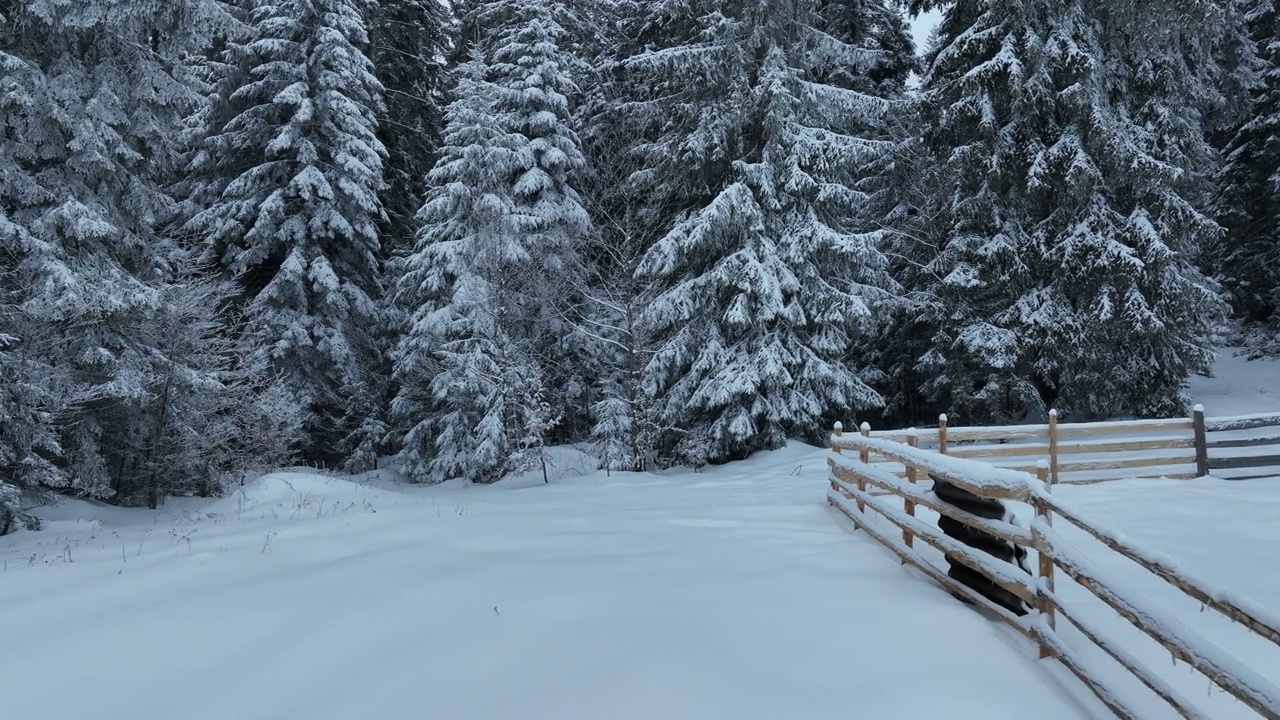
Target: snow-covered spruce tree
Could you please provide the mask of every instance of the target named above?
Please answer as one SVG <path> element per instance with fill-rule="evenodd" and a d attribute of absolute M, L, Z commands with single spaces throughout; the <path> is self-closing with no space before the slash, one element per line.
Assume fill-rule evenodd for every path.
<path fill-rule="evenodd" d="M 4 482 L 35 498 L 49 490 L 128 503 L 158 504 L 165 494 L 214 490 L 233 463 L 219 454 L 223 437 L 209 432 L 211 408 L 252 407 L 257 401 L 254 390 L 223 372 L 234 359 L 221 345 L 216 303 L 190 269 L 195 265 L 181 243 L 163 231 L 175 210 L 163 187 L 177 159 L 176 140 L 183 116 L 199 106 L 179 61 L 236 24 L 220 2 L 205 1 L 174 5 L 104 2 L 73 6 L 32 1 L 7 4 L 0 28 L 0 136 L 0 315 L 5 365 L 3 452 Z"/>
<path fill-rule="evenodd" d="M 446 63 L 457 29 L 450 6 L 440 0 L 379 0 L 368 5 L 369 55 L 382 88 L 385 108 L 378 118 L 378 136 L 387 150 L 385 165 L 386 186 L 381 196 L 387 219 L 381 234 L 383 244 L 390 253 L 411 252 L 417 227 L 415 216 L 425 197 L 425 179 L 433 164 L 443 122 Z"/>
<path fill-rule="evenodd" d="M 890 111 L 874 124 L 859 128 L 858 135 L 890 142 L 893 150 L 877 155 L 868 167 L 861 169 L 853 188 L 867 196 L 858 213 L 870 226 L 896 230 L 885 234 L 879 248 L 889 259 L 889 273 L 897 282 L 910 275 L 911 268 L 899 250 L 903 221 L 905 212 L 913 211 L 920 184 L 916 182 L 910 149 L 917 130 L 906 89 L 909 74 L 920 69 L 910 31 L 898 5 L 877 0 L 829 0 L 821 5 L 822 29 L 846 44 L 878 51 L 882 55 L 874 66 L 861 73 L 837 64 L 830 67 L 823 81 L 891 100 Z M 874 424 L 903 422 L 902 389 L 917 381 L 912 372 L 912 363 L 903 363 L 913 333 L 910 325 L 920 312 L 917 304 L 901 297 L 902 301 L 881 308 L 873 335 L 856 344 L 850 351 L 848 363 L 860 369 L 860 375 L 885 398 L 880 420 Z"/>
<path fill-rule="evenodd" d="M 1221 7 L 1214 23 L 1220 26 L 1219 31 L 1209 35 L 1214 41 L 1212 53 L 1213 65 L 1205 70 L 1209 71 L 1207 92 L 1216 94 L 1205 111 L 1204 124 L 1206 134 L 1214 148 L 1220 151 L 1231 141 L 1238 130 L 1250 117 L 1254 99 L 1261 86 L 1267 63 L 1260 55 L 1265 49 L 1256 36 L 1262 17 L 1272 10 L 1274 0 L 1228 0 Z"/>
<path fill-rule="evenodd" d="M 400 457 L 403 472 L 420 482 L 460 478 L 478 482 L 492 481 L 541 460 L 541 445 L 561 414 L 552 404 L 550 375 L 556 371 L 558 351 L 569 326 L 564 317 L 582 280 L 578 248 L 590 231 L 590 222 L 573 185 L 584 163 L 577 136 L 569 125 L 569 97 L 577 91 L 565 69 L 571 61 L 556 44 L 562 29 L 554 19 L 555 4 L 502 0 L 484 4 L 483 15 L 465 18 L 472 24 L 492 18 L 498 24 L 486 26 L 467 63 L 458 68 L 454 100 L 449 107 L 441 157 L 429 177 L 430 192 L 420 214 L 423 224 L 416 253 L 408 259 L 397 299 L 414 318 L 395 355 L 395 377 L 400 389 L 393 406 L 394 417 L 407 428 Z"/>
<path fill-rule="evenodd" d="M 903 92 L 908 77 L 918 64 L 910 30 L 896 3 L 879 0 L 820 0 L 818 28 L 847 45 L 879 52 L 880 56 L 872 66 L 862 67 L 845 62 L 832 62 L 818 70 L 818 76 L 823 82 L 887 98 L 895 98 Z"/>
<path fill-rule="evenodd" d="M 655 224 L 644 222 L 648 199 L 633 186 L 629 178 L 643 167 L 641 156 L 633 150 L 645 140 L 649 120 L 629 107 L 636 96 L 623 60 L 638 50 L 647 16 L 642 0 L 614 0 L 595 4 L 586 24 L 593 32 L 583 45 L 597 71 L 587 82 L 580 112 L 583 122 L 583 148 L 588 168 L 586 184 L 592 190 L 583 197 L 595 229 L 583 251 L 586 278 L 578 333 L 587 343 L 591 377 L 591 443 L 603 469 L 610 471 L 638 471 L 654 465 L 654 428 L 650 398 L 643 392 L 641 371 L 649 356 L 650 344 L 638 321 L 647 296 L 648 283 L 635 274 L 645 253 L 662 234 Z"/>
<path fill-rule="evenodd" d="M 1236 316 L 1256 332 L 1258 349 L 1271 354 L 1280 353 L 1280 342 L 1272 341 L 1280 327 L 1280 252 L 1280 23 L 1273 0 L 1256 0 L 1247 18 L 1258 52 L 1260 81 L 1253 91 L 1248 115 L 1225 149 L 1226 163 L 1218 175 L 1219 191 L 1217 200 L 1218 218 L 1226 231 L 1205 252 L 1209 270 L 1225 289 Z"/>
<path fill-rule="evenodd" d="M 36 501 L 43 501 L 53 488 L 66 486 L 68 481 L 63 471 L 55 463 L 63 454 L 51 416 L 57 404 L 49 386 L 56 373 L 39 359 L 30 357 L 18 336 L 23 318 L 16 307 L 0 306 L 0 386 L 0 536 L 23 524 L 34 528 L 37 524 L 22 512 L 23 496 Z M 13 294 L 15 289 L 6 282 L 2 287 L 5 295 Z M 6 223 L 0 212 L 0 227 Z"/>
<path fill-rule="evenodd" d="M 1189 374 L 1207 369 L 1213 356 L 1208 334 L 1219 309 L 1212 289 L 1190 262 L 1199 247 L 1217 228 L 1199 209 L 1207 153 L 1196 105 L 1203 96 L 1191 85 L 1204 79 L 1186 67 L 1196 48 L 1172 31 L 1174 16 L 1150 6 L 1140 29 L 1135 17 L 1101 0 L 1014 2 L 1010 0 L 961 0 L 948 9 L 924 83 L 924 146 L 930 154 L 933 204 L 925 213 L 941 225 L 936 247 L 918 246 L 926 291 L 934 296 L 933 347 L 920 358 L 921 369 L 933 378 L 925 389 L 938 408 L 954 411 L 966 420 L 1019 420 L 1053 405 L 1082 417 L 1183 412 L 1181 388 Z M 1128 40 L 1134 33 L 1163 39 L 1154 45 Z"/>
<path fill-rule="evenodd" d="M 386 220 L 379 200 L 385 151 L 376 134 L 378 114 L 382 112 L 381 87 L 364 52 L 367 39 L 358 0 L 264 0 L 253 5 L 250 33 L 229 43 L 221 62 L 214 109 L 208 116 L 207 137 L 188 163 L 192 181 L 188 230 L 207 236 L 210 259 L 239 279 L 248 308 L 247 336 L 252 340 L 256 365 L 283 374 L 300 404 L 308 408 L 306 458 L 328 463 L 366 441 L 351 437 L 377 409 L 385 379 L 378 373 L 380 346 L 388 332 L 386 315 L 381 306 L 379 223 Z"/>
<path fill-rule="evenodd" d="M 387 150 L 384 165 L 385 184 L 380 198 L 386 215 L 379 227 L 380 243 L 388 261 L 382 273 L 383 287 L 394 287 L 405 257 L 412 252 L 418 224 L 415 216 L 426 195 L 426 177 L 435 159 L 443 123 L 447 60 L 456 43 L 457 23 L 450 5 L 440 0 L 370 0 L 365 5 L 370 44 L 368 53 L 382 87 L 385 109 L 378 117 L 378 136 Z M 387 416 L 396 390 L 391 382 L 377 384 L 381 397 L 369 397 L 358 413 L 350 413 L 360 423 L 338 444 L 345 470 L 360 471 L 376 467 L 379 457 L 395 451 L 396 436 Z M 387 329 L 376 351 L 381 360 L 367 370 L 371 377 L 385 378 L 392 376 L 391 355 L 397 339 L 407 331 L 408 317 L 392 301 L 389 293 L 382 303 Z"/>
<path fill-rule="evenodd" d="M 591 440 L 603 468 L 612 471 L 640 471 L 655 465 L 656 428 L 651 398 L 644 392 L 642 371 L 651 354 L 651 338 L 639 321 L 649 295 L 648 284 L 636 274 L 646 252 L 661 236 L 654 226 L 644 222 L 645 196 L 635 190 L 627 179 L 640 168 L 638 155 L 628 151 L 642 139 L 637 126 L 623 113 L 617 113 L 612 94 L 591 98 L 596 110 L 584 137 L 584 147 L 591 169 L 590 188 L 585 201 L 597 231 L 585 251 L 587 278 L 579 333 L 587 339 L 594 371 Z"/>
<path fill-rule="evenodd" d="M 651 48 L 626 60 L 634 85 L 651 93 L 634 104 L 656 129 L 653 140 L 640 147 L 646 166 L 635 176 L 647 193 L 648 221 L 662 228 L 662 236 L 647 253 L 639 269 L 654 294 L 641 319 L 657 345 L 643 372 L 646 390 L 656 401 L 656 418 L 665 428 L 662 450 L 666 461 L 724 461 L 783 444 L 789 436 L 816 437 L 826 423 L 880 405 L 881 399 L 846 362 L 851 350 L 868 335 L 878 302 L 891 298 L 893 285 L 877 247 L 879 234 L 860 224 L 865 196 L 854 189 L 861 168 L 884 148 L 863 134 L 887 110 L 884 99 L 821 82 L 836 64 L 867 73 L 886 56 L 877 49 L 852 46 L 821 30 L 817 1 L 708 2 L 689 0 L 657 3 L 644 30 Z"/>

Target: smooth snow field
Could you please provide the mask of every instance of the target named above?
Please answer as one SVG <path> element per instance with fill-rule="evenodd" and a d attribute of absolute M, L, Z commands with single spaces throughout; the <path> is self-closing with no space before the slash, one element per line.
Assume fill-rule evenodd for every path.
<path fill-rule="evenodd" d="M 49 512 L 48 529 L 0 539 L 0 695 L 4 718 L 34 720 L 195 720 L 452 719 L 641 720 L 920 718 L 954 717 L 1063 719 L 1106 716 L 1060 669 L 1033 660 L 1035 650 L 899 565 L 895 558 L 854 532 L 825 502 L 825 453 L 799 445 L 732 466 L 668 477 L 574 473 L 564 456 L 550 486 L 529 478 L 486 487 L 414 488 L 290 473 L 270 474 L 229 498 L 208 502 L 172 502 L 160 513 L 67 503 Z"/>
<path fill-rule="evenodd" d="M 47 528 L 0 538 L 0 720 L 778 720 L 1099 719 L 1112 717 L 1070 674 L 1007 628 L 962 605 L 870 540 L 826 504 L 826 451 L 794 444 L 730 466 L 658 475 L 596 473 L 591 459 L 568 449 L 556 450 L 549 486 L 538 477 L 514 478 L 489 487 L 400 485 L 387 472 L 352 478 L 286 470 L 252 481 L 224 499 L 171 501 L 158 512 L 75 501 L 40 510 Z M 1280 613 L 1280 480 L 1208 480 L 1128 480 L 1055 490 L 1098 525 L 1112 529 L 1226 592 Z M 1280 682 L 1280 652 L 1190 602 L 1082 535 L 1062 530 L 1111 579 L 1162 604 L 1264 677 Z M 1061 595 L 1216 720 L 1257 717 L 1136 632 L 1085 591 L 1060 580 Z M 1225 358 L 1217 379 L 1197 379 L 1192 390 L 1212 415 L 1280 410 L 1280 366 Z M 1156 720 L 1171 715 L 1116 669 L 1116 682 Z M 1066 631 L 1069 644 L 1087 651 L 1087 641 Z"/>

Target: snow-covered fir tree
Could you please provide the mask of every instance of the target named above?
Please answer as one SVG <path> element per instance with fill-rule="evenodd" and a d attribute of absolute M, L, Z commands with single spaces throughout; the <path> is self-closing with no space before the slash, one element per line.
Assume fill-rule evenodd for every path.
<path fill-rule="evenodd" d="M 1259 81 L 1251 94 L 1248 114 L 1225 149 L 1226 163 L 1219 175 L 1218 217 L 1226 232 L 1212 244 L 1206 253 L 1209 269 L 1225 289 L 1236 316 L 1256 333 L 1255 344 L 1259 350 L 1272 354 L 1280 353 L 1278 311 L 1280 307 L 1280 23 L 1273 0 L 1254 0 L 1246 18 L 1259 60 Z"/>
<path fill-rule="evenodd" d="M 873 326 L 877 306 L 893 295 L 876 233 L 860 215 L 865 196 L 854 188 L 861 169 L 884 149 L 864 132 L 880 123 L 888 103 L 874 95 L 828 83 L 871 72 L 889 57 L 879 48 L 851 45 L 824 31 L 820 2 L 714 2 L 670 0 L 651 4 L 639 36 L 650 47 L 626 60 L 632 83 L 647 92 L 633 104 L 653 129 L 652 140 L 639 147 L 645 167 L 635 176 L 647 195 L 648 221 L 661 228 L 661 237 L 647 252 L 639 269 L 654 294 L 640 319 L 657 344 L 643 371 L 646 392 L 656 400 L 655 419 L 665 428 L 662 451 L 668 461 L 715 462 L 742 457 L 755 450 L 780 447 L 788 437 L 816 435 L 827 422 L 880 405 L 881 399 L 848 363 L 849 354 Z"/>
<path fill-rule="evenodd" d="M 897 4 L 880 0 L 823 0 L 818 4 L 819 29 L 846 44 L 877 52 L 879 56 L 872 66 L 861 67 L 844 62 L 833 61 L 817 70 L 818 76 L 823 82 L 860 91 L 885 98 L 896 98 L 904 91 L 908 77 L 918 63 L 909 27 Z"/>
<path fill-rule="evenodd" d="M 595 230 L 584 252 L 587 275 L 579 330 L 588 343 L 592 370 L 590 441 L 603 469 L 610 471 L 639 471 L 654 465 L 654 428 L 650 398 L 643 392 L 641 372 L 652 348 L 638 321 L 647 296 L 647 283 L 635 274 L 646 251 L 662 234 L 655 225 L 644 221 L 648 199 L 631 185 L 630 176 L 644 167 L 635 146 L 645 141 L 646 121 L 628 108 L 635 93 L 623 61 L 640 49 L 640 33 L 647 19 L 641 0 L 612 0 L 595 4 L 588 24 L 592 31 L 590 48 L 583 48 L 597 72 L 583 92 L 583 149 L 587 159 L 589 192 L 583 197 Z"/>
<path fill-rule="evenodd" d="M 50 416 L 58 405 L 49 384 L 56 374 L 41 359 L 31 357 L 18 336 L 7 331 L 22 332 L 16 325 L 23 320 L 15 307 L 0 307 L 0 375 L 4 380 L 0 393 L 0 536 L 14 529 L 19 523 L 32 524 L 22 511 L 24 495 L 28 500 L 41 501 L 54 489 L 69 484 L 65 472 L 55 464 L 63 452 Z M 14 290 L 6 283 L 3 287 L 6 295 Z M 0 215 L 0 226 L 5 222 Z"/>
<path fill-rule="evenodd" d="M 214 492 L 233 463 L 216 448 L 223 438 L 206 430 L 223 419 L 208 414 L 217 407 L 256 408 L 256 388 L 225 373 L 235 357 L 219 344 L 220 322 L 183 243 L 164 232 L 176 209 L 164 186 L 175 166 L 182 117 L 200 106 L 180 61 L 235 25 L 222 2 L 201 0 L 178 5 L 133 3 L 50 4 L 33 0 L 6 4 L 0 30 L 0 137 L 0 330 L 4 378 L 0 463 L 9 515 L 14 488 L 35 498 L 49 490 L 125 503 L 158 504 L 166 493 Z M 174 459 L 170 448 L 183 457 L 158 473 L 159 462 Z"/>
<path fill-rule="evenodd" d="M 190 159 L 189 229 L 208 238 L 209 258 L 239 279 L 248 308 L 247 337 L 253 341 L 255 365 L 284 374 L 299 403 L 308 409 L 306 455 L 313 460 L 331 461 L 369 441 L 351 437 L 377 409 L 385 379 L 377 370 L 389 323 L 379 302 L 381 294 L 381 249 L 377 227 L 386 219 L 379 200 L 385 150 L 377 136 L 377 117 L 383 110 L 380 86 L 366 53 L 367 36 L 358 0 L 265 0 L 253 3 L 248 34 L 231 40 L 216 67 L 215 101 L 207 116 L 206 137 Z"/>
<path fill-rule="evenodd" d="M 580 247 L 591 227 L 574 185 L 584 164 L 579 141 L 570 124 L 570 99 L 577 91 L 567 70 L 573 61 L 559 46 L 558 3 L 498 0 L 486 3 L 464 18 L 464 26 L 482 27 L 468 61 L 458 68 L 453 102 L 449 105 L 441 157 L 428 178 L 430 192 L 420 214 L 423 223 L 417 252 L 408 259 L 397 297 L 414 319 L 395 356 L 395 377 L 400 389 L 393 405 L 394 416 L 406 429 L 400 459 L 404 472 L 422 482 L 461 477 L 483 483 L 541 460 L 541 445 L 562 414 L 555 408 L 548 377 L 557 375 L 575 289 L 581 285 Z"/>
<path fill-rule="evenodd" d="M 382 231 L 382 244 L 390 251 L 411 251 L 417 228 L 415 217 L 425 197 L 425 179 L 432 166 L 443 123 L 443 106 L 445 102 L 445 63 L 453 46 L 457 28 L 450 6 L 440 0 L 382 0 L 368 5 L 368 19 L 370 43 L 369 56 L 382 87 L 385 110 L 378 117 L 378 136 L 388 152 L 384 164 L 386 184 L 381 200 L 388 219 Z"/>
<path fill-rule="evenodd" d="M 1199 247 L 1218 230 L 1203 210 L 1208 150 L 1200 120 L 1206 101 L 1196 41 L 1175 30 L 1187 21 L 1171 8 L 1120 8 L 1102 0 L 1038 1 L 962 0 L 947 9 L 923 84 L 923 142 L 932 185 L 924 214 L 935 229 L 914 246 L 920 290 L 932 295 L 931 348 L 918 359 L 929 400 L 969 421 L 1017 421 L 1055 406 L 1081 417 L 1183 412 L 1181 389 L 1188 375 L 1207 369 L 1212 358 L 1209 334 L 1219 308 L 1212 288 L 1191 263 Z"/>

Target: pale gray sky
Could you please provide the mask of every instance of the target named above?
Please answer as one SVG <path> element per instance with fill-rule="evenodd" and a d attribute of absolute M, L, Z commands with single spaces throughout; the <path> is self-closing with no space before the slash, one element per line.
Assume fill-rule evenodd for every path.
<path fill-rule="evenodd" d="M 912 20 L 912 32 L 917 51 L 918 53 L 923 52 L 928 39 L 929 35 L 941 19 L 941 12 L 937 10 L 932 10 L 921 14 Z"/>

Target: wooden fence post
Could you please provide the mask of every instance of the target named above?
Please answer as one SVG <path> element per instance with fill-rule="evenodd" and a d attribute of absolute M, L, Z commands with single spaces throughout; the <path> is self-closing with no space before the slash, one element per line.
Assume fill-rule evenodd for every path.
<path fill-rule="evenodd" d="M 835 439 L 833 442 L 833 450 L 838 455 L 843 454 L 839 445 L 839 439 L 842 435 L 843 431 L 843 425 L 841 421 L 836 421 L 833 426 L 833 435 Z M 830 479 L 830 486 L 833 491 L 839 491 L 839 486 L 835 476 L 832 472 Z M 834 504 L 834 500 L 829 499 L 829 503 Z"/>
<path fill-rule="evenodd" d="M 870 465 L 870 452 L 865 448 L 860 451 L 860 461 L 865 465 Z M 863 422 L 860 427 L 860 434 L 865 438 L 869 438 L 871 430 L 870 426 L 868 422 Z M 861 492 L 866 492 L 866 483 L 859 474 L 858 487 Z M 865 503 L 859 498 L 857 505 L 859 512 L 865 512 Z"/>
<path fill-rule="evenodd" d="M 906 466 L 906 477 L 909 483 L 914 484 L 918 481 L 918 474 L 915 466 L 908 464 Z M 916 512 L 916 503 L 908 498 L 905 502 L 905 510 L 908 515 L 914 517 Z M 908 530 L 903 530 L 903 536 L 905 545 L 909 548 L 913 548 L 913 534 Z M 914 448 L 918 447 L 918 438 L 913 434 L 908 436 L 907 443 L 910 447 Z"/>
<path fill-rule="evenodd" d="M 1042 584 L 1051 593 L 1054 589 L 1054 562 L 1046 550 L 1047 544 L 1037 525 L 1033 524 L 1031 534 L 1039 559 L 1038 573 Z M 1044 616 L 1050 630 L 1054 630 L 1056 626 L 1054 607 L 1049 597 L 1041 589 L 1040 611 Z M 1032 504 L 1036 512 L 1037 520 L 1041 520 L 1046 524 L 1051 524 L 1052 518 L 1048 505 L 1043 499 L 1033 495 Z M 1049 465 L 1044 461 L 1038 461 L 1036 475 L 1046 489 L 1050 486 L 1046 482 L 1049 477 Z M 1041 645 L 1039 656 L 1042 660 L 1051 657 L 1052 653 L 1048 645 Z"/>
<path fill-rule="evenodd" d="M 1204 405 L 1197 404 L 1193 409 L 1192 415 L 1197 472 L 1198 477 L 1208 476 L 1210 472 L 1209 460 L 1207 452 L 1207 438 Z"/>
<path fill-rule="evenodd" d="M 1058 413 L 1056 409 L 1049 410 L 1048 436 L 1049 454 L 1049 483 L 1056 484 L 1060 482 L 1059 473 L 1058 440 Z"/>
<path fill-rule="evenodd" d="M 938 434 L 939 438 L 939 453 L 945 455 L 947 452 L 947 432 L 948 416 L 944 413 L 939 416 L 939 430 Z"/>

